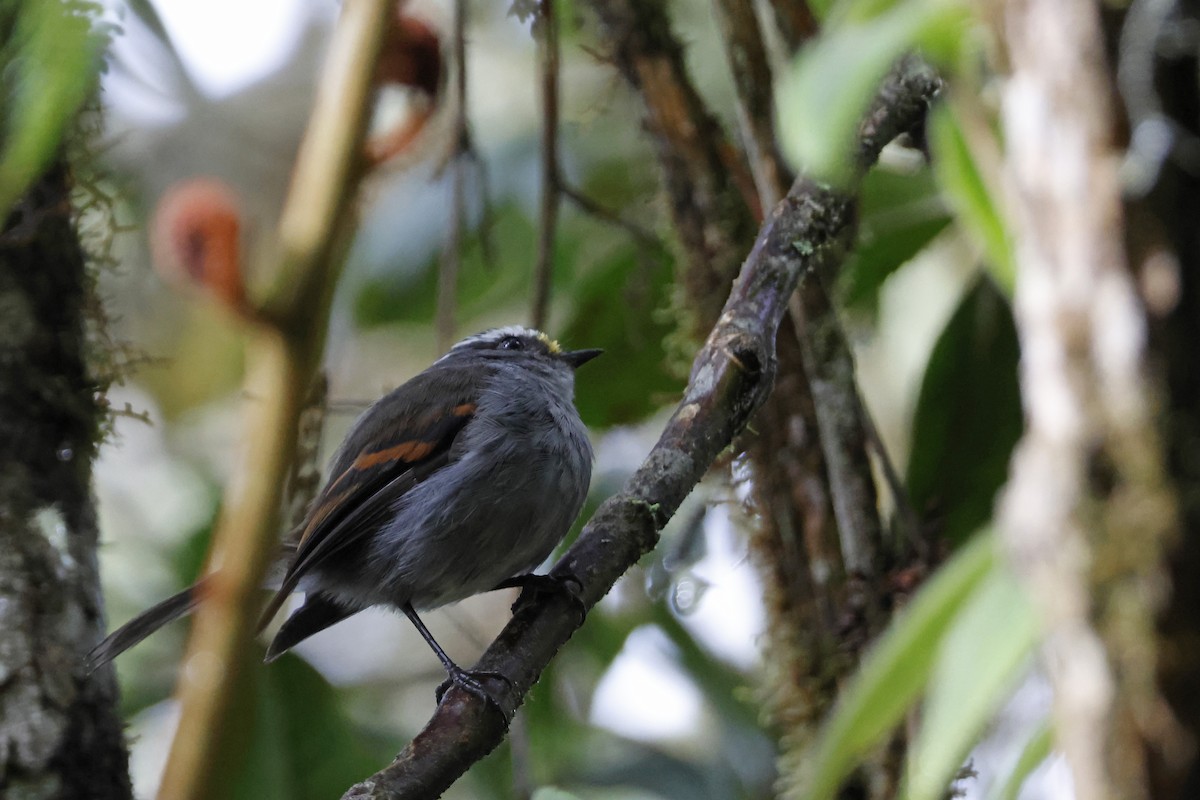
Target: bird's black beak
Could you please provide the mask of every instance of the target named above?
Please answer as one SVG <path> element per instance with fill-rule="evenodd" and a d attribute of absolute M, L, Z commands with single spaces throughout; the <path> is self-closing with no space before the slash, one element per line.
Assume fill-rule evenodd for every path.
<path fill-rule="evenodd" d="M 561 353 L 559 357 L 573 368 L 577 368 L 605 352 L 601 349 L 583 349 Z"/>

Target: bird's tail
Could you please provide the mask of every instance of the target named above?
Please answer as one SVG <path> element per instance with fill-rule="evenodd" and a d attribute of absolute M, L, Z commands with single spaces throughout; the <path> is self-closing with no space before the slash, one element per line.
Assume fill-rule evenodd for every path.
<path fill-rule="evenodd" d="M 203 598 L 209 578 L 205 577 L 196 583 L 141 613 L 113 632 L 91 650 L 85 658 L 86 670 L 90 672 L 107 663 L 126 650 L 137 644 L 166 624 L 192 612 Z"/>

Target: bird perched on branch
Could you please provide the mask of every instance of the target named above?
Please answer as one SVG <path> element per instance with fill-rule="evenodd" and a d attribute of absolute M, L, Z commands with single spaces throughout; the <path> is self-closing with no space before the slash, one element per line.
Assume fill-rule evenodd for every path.
<path fill-rule="evenodd" d="M 259 621 L 265 628 L 292 592 L 305 591 L 305 603 L 288 617 L 266 650 L 269 662 L 306 638 L 370 606 L 398 608 L 410 619 L 446 667 L 451 682 L 487 697 L 479 682 L 448 658 L 416 613 L 497 588 L 541 584 L 545 577 L 529 575 L 561 541 L 583 505 L 591 477 L 592 448 L 574 402 L 574 370 L 602 352 L 594 349 L 566 351 L 540 331 L 513 326 L 490 330 L 461 341 L 433 365 L 375 403 L 356 421 L 335 455 L 329 477 L 294 538 L 285 544 L 283 578 Z M 136 617 L 101 642 L 87 657 L 92 668 L 107 662 L 165 624 L 191 611 L 203 599 L 207 578 Z"/>

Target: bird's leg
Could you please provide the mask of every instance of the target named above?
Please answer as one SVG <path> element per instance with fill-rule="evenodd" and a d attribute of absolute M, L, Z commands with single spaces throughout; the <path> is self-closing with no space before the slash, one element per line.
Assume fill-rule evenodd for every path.
<path fill-rule="evenodd" d="M 586 614 L 586 608 L 582 598 L 582 585 L 573 575 L 537 574 L 528 573 L 506 579 L 493 588 L 496 590 L 510 588 L 521 588 L 521 593 L 512 606 L 512 611 L 515 615 L 524 607 L 536 602 L 540 595 L 557 595 L 565 597 L 577 611 L 579 619 L 577 624 L 582 625 Z"/>
<path fill-rule="evenodd" d="M 437 642 L 411 605 L 406 603 L 401 609 L 435 653 L 448 673 L 448 679 L 440 684 L 435 693 L 436 700 L 439 704 L 450 685 L 455 685 L 476 696 L 495 707 L 504 717 L 506 725 L 512 720 L 501 704 L 483 685 L 478 679 L 484 676 L 499 679 L 512 686 L 511 680 L 501 673 L 489 671 L 472 672 L 463 669 L 454 662 Z"/>

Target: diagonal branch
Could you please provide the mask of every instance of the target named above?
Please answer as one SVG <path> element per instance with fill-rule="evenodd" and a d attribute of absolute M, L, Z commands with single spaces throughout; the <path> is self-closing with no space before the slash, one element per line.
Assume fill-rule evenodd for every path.
<path fill-rule="evenodd" d="M 695 359 L 685 394 L 653 450 L 622 491 L 604 503 L 553 571 L 578 582 L 583 605 L 591 609 L 627 569 L 657 544 L 659 532 L 720 452 L 725 449 L 770 392 L 776 368 L 775 337 L 791 296 L 802 278 L 839 253 L 839 243 L 852 224 L 851 197 L 801 177 L 765 222 L 713 330 Z M 344 798 L 413 798 L 438 796 L 473 763 L 499 745 L 506 731 L 503 717 L 479 698 L 452 687 L 426 727 L 388 767 L 348 791 Z M 507 680 L 489 683 L 507 714 L 514 712 L 544 668 L 573 633 L 578 623 L 578 609 L 569 599 L 556 596 L 520 609 L 481 658 L 476 670 L 503 674 Z M 890 78 L 861 133 L 865 140 L 883 143 L 888 132 L 910 128 L 936 89 L 936 82 L 903 75 Z M 879 154 L 877 149 L 862 164 L 863 169 Z M 900 95 L 898 86 L 916 97 Z"/>

